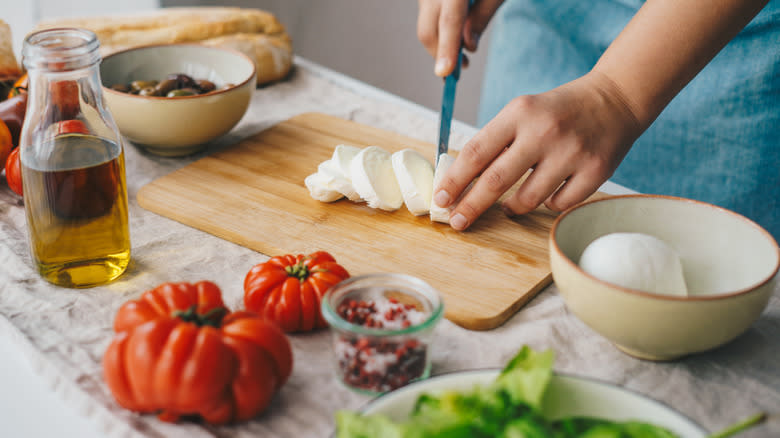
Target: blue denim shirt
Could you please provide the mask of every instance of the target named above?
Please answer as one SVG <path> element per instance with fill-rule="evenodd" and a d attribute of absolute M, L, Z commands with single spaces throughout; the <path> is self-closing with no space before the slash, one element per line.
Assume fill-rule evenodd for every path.
<path fill-rule="evenodd" d="M 610 180 L 637 191 L 685 197 L 712 203 L 740 213 L 764 227 L 780 242 L 780 50 L 780 0 L 772 0 L 673 100 L 650 127 L 636 142 Z M 643 3 L 639 0 L 506 0 L 493 21 L 493 30 L 479 114 L 479 122 L 482 126 L 515 96 L 543 92 L 586 74 Z"/>

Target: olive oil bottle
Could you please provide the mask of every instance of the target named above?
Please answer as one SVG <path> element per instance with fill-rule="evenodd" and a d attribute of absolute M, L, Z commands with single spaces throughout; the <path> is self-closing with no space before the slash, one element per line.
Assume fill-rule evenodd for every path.
<path fill-rule="evenodd" d="M 20 139 L 20 152 L 23 192 L 31 256 L 41 277 L 59 286 L 78 288 L 96 286 L 114 280 L 126 270 L 130 260 L 130 244 L 124 154 L 121 139 L 113 119 L 102 101 L 102 92 L 98 68 L 100 61 L 97 37 L 91 32 L 79 29 L 52 29 L 31 34 L 25 39 L 22 56 L 29 75 L 28 108 Z"/>
<path fill-rule="evenodd" d="M 32 161 L 23 164 L 23 182 L 25 193 L 31 193 L 25 200 L 30 244 L 33 257 L 42 276 L 50 282 L 65 286 L 85 287 L 106 282 L 118 277 L 125 269 L 130 259 L 130 249 L 123 151 L 117 144 L 92 136 L 80 134 L 65 134 L 53 139 L 52 151 L 66 151 L 55 167 Z"/>

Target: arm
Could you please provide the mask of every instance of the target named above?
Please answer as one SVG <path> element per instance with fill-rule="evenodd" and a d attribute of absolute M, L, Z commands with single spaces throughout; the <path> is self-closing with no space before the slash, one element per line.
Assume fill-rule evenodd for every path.
<path fill-rule="evenodd" d="M 610 78 L 625 97 L 629 106 L 643 126 L 647 127 L 680 90 L 734 37 L 767 4 L 769 0 L 649 0 L 639 11 L 604 53 L 593 70 Z"/>
<path fill-rule="evenodd" d="M 452 228 L 464 230 L 529 171 L 533 170 L 515 192 L 504 200 L 503 205 L 508 214 L 525 214 L 543 203 L 553 210 L 562 210 L 584 200 L 611 176 L 634 142 L 679 91 L 761 10 L 768 0 L 648 0 L 606 51 L 591 72 L 580 78 L 548 92 L 516 98 L 467 143 L 439 186 L 434 189 L 434 202 L 443 207 L 452 204 L 475 177 L 480 176 L 473 188 L 458 201 L 450 219 Z"/>

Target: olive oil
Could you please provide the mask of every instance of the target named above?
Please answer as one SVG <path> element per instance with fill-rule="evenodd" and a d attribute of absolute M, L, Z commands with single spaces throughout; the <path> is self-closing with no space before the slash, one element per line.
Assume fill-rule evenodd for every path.
<path fill-rule="evenodd" d="M 27 155 L 29 162 L 22 159 L 22 177 L 24 189 L 24 198 L 32 258 L 40 273 L 48 282 L 67 287 L 89 287 L 109 282 L 124 272 L 130 261 L 130 245 L 124 159 L 123 149 L 119 144 L 90 135 L 67 134 L 56 136 L 47 143 L 29 146 L 47 153 Z M 37 156 L 46 156 L 45 162 L 31 158 Z"/>

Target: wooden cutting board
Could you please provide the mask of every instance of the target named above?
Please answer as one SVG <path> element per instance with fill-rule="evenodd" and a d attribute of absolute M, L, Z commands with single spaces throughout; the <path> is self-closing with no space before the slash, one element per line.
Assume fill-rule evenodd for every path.
<path fill-rule="evenodd" d="M 423 278 L 441 292 L 445 301 L 445 317 L 467 329 L 484 330 L 495 328 L 511 316 L 552 280 L 548 260 L 548 233 L 555 214 L 543 208 L 518 218 L 510 219 L 495 205 L 465 232 L 456 232 L 446 224 L 432 223 L 427 216 L 415 217 L 404 207 L 394 212 L 386 212 L 344 199 L 333 203 L 323 203 L 310 198 L 303 179 L 315 171 L 319 163 L 329 158 L 335 146 L 342 143 L 358 146 L 378 145 L 391 152 L 406 148 L 416 149 L 432 160 L 436 146 L 415 139 L 319 113 L 306 113 L 280 123 L 236 145 L 214 153 L 144 186 L 138 194 L 138 202 L 143 208 L 270 256 L 291 253 L 308 253 L 318 250 L 328 250 L 353 275 L 375 272 L 400 272 Z"/>

